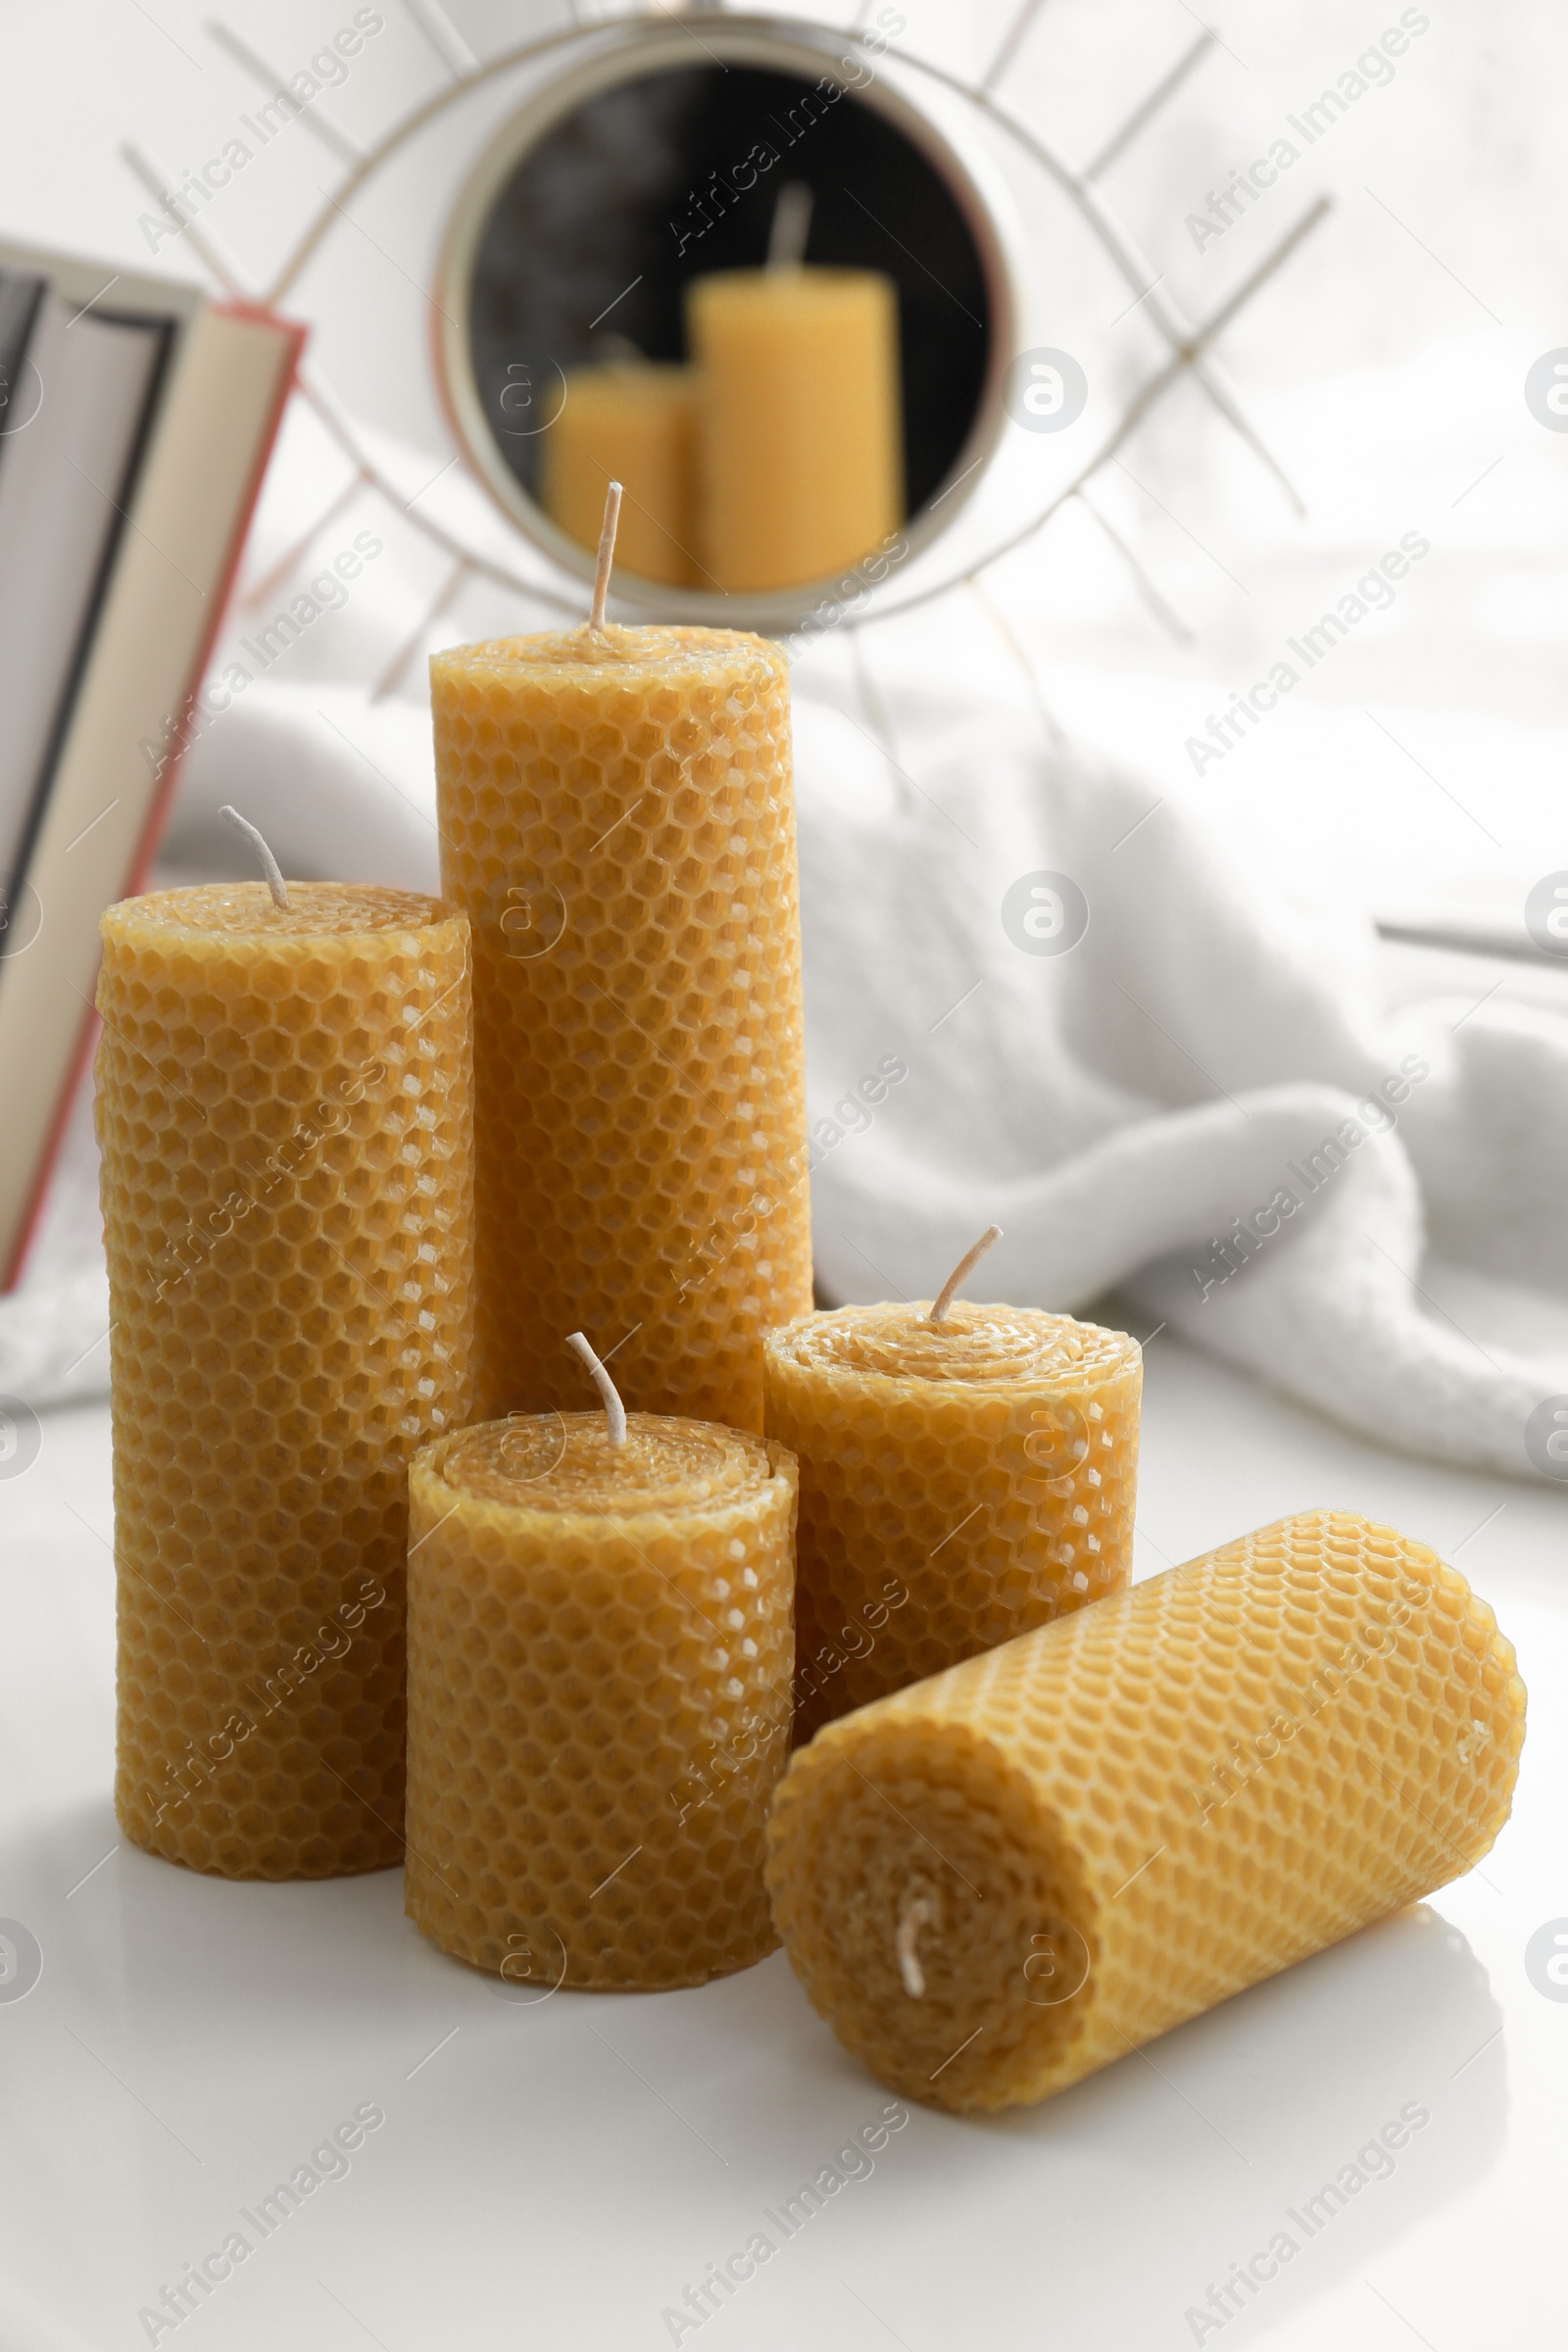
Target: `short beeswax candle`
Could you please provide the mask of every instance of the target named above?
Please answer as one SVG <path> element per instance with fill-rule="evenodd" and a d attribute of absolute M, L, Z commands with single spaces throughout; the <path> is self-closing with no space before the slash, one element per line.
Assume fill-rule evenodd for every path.
<path fill-rule="evenodd" d="M 902 2094 L 957 2111 L 1041 2099 L 1235 1993 L 1459 1876 L 1486 1854 L 1507 1816 L 1524 1734 L 1525 1692 L 1491 1610 L 1427 1547 L 1350 1515 L 1320 1513 L 1285 1520 L 835 1723 L 796 1757 L 773 1808 L 769 1879 L 779 1928 L 809 1997 L 849 2048 Z"/>
<path fill-rule="evenodd" d="M 695 559 L 694 466 L 696 377 L 688 368 L 633 361 L 569 373 L 561 414 L 541 439 L 541 503 L 561 528 L 586 548 L 597 547 L 608 483 L 617 477 L 624 487 L 616 551 L 622 564 L 635 574 L 663 583 L 686 584 L 701 579 Z"/>
<path fill-rule="evenodd" d="M 1141 1350 L 1129 1337 L 1046 1311 L 957 1302 L 934 1322 L 927 1304 L 857 1306 L 811 1315 L 770 1336 L 766 1344 L 766 1429 L 799 1456 L 801 1487 L 797 1595 L 797 1738 L 808 1738 L 823 1723 L 1121 1588 L 1130 1573 L 1142 1374 Z"/>
<path fill-rule="evenodd" d="M 868 554 L 897 528 L 905 515 L 896 291 L 890 279 L 876 272 L 810 268 L 715 272 L 692 281 L 687 294 L 688 337 L 700 379 L 698 449 L 698 550 L 705 572 L 724 590 L 765 589 L 810 582 Z"/>
<path fill-rule="evenodd" d="M 443 1950 L 520 1983 L 629 1990 L 692 1984 L 752 1964 L 776 1945 L 762 1879 L 765 1812 L 788 1752 L 795 1463 L 780 1447 L 716 1425 L 632 1413 L 618 1445 L 603 1414 L 550 1414 L 485 1424 L 427 1446 L 411 1469 L 408 1913 Z"/>
<path fill-rule="evenodd" d="M 404 1760 L 404 1587 L 408 1456 L 470 1411 L 473 1289 L 468 925 L 437 901 L 390 889 L 297 882 L 281 906 L 258 883 L 166 891 L 114 906 L 104 916 L 96 1105 L 110 1286 L 119 1648 L 117 1813 L 127 1837 L 158 1854 L 232 1878 L 314 1878 L 389 1866 L 401 1859 Z"/>
<path fill-rule="evenodd" d="M 431 666 L 443 882 L 473 922 L 481 1392 L 486 1411 L 550 1408 L 562 1396 L 561 1331 L 590 1330 L 638 1407 L 761 1430 L 763 1331 L 804 1311 L 811 1298 L 797 871 L 786 662 L 778 647 L 734 631 L 589 625 L 579 630 L 473 645 L 435 657 Z"/>

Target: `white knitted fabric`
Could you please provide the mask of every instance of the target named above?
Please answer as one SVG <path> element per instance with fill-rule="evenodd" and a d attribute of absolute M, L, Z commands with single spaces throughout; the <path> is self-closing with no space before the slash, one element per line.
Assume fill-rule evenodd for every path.
<path fill-rule="evenodd" d="M 907 783 L 808 696 L 798 701 L 808 1023 L 819 1158 L 813 1181 L 818 1279 L 836 1299 L 927 1295 L 987 1221 L 1005 1229 L 970 1292 L 1057 1308 L 1079 1307 L 1115 1284 L 1153 1328 L 1162 1323 L 1360 1431 L 1419 1451 L 1530 1476 L 1543 1467 L 1540 1407 L 1568 1389 L 1568 1233 L 1559 1199 L 1568 1159 L 1568 1018 L 1470 997 L 1380 1018 L 1371 996 L 1371 926 L 1295 902 L 1281 882 L 1246 868 L 1201 810 L 1201 794 L 1159 802 L 1147 781 L 1083 761 L 1019 723 L 983 718 L 949 689 L 882 676 Z M 1064 874 L 1087 900 L 1088 929 L 1068 953 L 1031 954 L 1004 927 L 1003 901 L 1019 876 Z M 910 1074 L 862 1112 L 857 1083 L 892 1051 Z"/>

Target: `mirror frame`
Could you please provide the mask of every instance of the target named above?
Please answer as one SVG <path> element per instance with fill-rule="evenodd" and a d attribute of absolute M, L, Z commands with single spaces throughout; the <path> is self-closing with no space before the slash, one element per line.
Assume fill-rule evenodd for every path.
<path fill-rule="evenodd" d="M 530 92 L 492 138 L 457 196 L 442 242 L 431 319 L 436 387 L 459 449 L 505 516 L 561 569 L 591 585 L 595 558 L 552 521 L 508 466 L 486 417 L 474 376 L 469 340 L 469 298 L 477 256 L 495 202 L 515 169 L 541 137 L 591 98 L 665 68 L 690 66 L 691 37 L 679 24 L 654 17 L 621 21 L 589 56 Z M 934 543 L 970 498 L 1005 422 L 1004 394 L 1019 308 L 1014 274 L 992 205 L 945 131 L 878 74 L 864 84 L 848 82 L 840 68 L 857 41 L 854 32 L 789 20 L 704 14 L 702 45 L 715 60 L 837 81 L 845 95 L 876 110 L 910 141 L 945 182 L 975 242 L 991 308 L 991 337 L 980 400 L 962 446 L 933 499 L 902 530 L 909 562 Z M 850 565 L 821 578 L 777 589 L 727 594 L 654 582 L 616 568 L 613 598 L 641 616 L 780 633 L 799 625 L 808 614 L 864 593 L 868 580 Z"/>

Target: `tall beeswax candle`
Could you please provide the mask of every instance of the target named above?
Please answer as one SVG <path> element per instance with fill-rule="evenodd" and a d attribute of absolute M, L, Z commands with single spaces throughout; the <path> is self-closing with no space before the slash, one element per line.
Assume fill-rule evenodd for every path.
<path fill-rule="evenodd" d="M 1457 1877 L 1485 1856 L 1507 1816 L 1524 1734 L 1525 1692 L 1491 1610 L 1428 1547 L 1350 1515 L 1318 1512 L 1276 1524 L 840 1721 L 796 1756 L 773 1809 L 769 1878 L 779 1927 L 808 1995 L 848 2047 L 901 2094 L 961 2112 L 1039 2100 L 1224 1999 Z"/>
<path fill-rule="evenodd" d="M 409 1913 L 442 1949 L 522 1984 L 647 1990 L 699 1983 L 758 1961 L 776 1944 L 762 1880 L 764 1816 L 788 1752 L 794 1462 L 781 1448 L 714 1425 L 632 1413 L 617 1445 L 601 1414 L 566 1413 L 493 1422 L 437 1442 L 417 1456 L 411 1473 Z"/>
<path fill-rule="evenodd" d="M 616 551 L 624 567 L 648 579 L 684 585 L 701 579 L 694 554 L 695 378 L 690 368 L 630 361 L 569 374 L 562 413 L 541 440 L 541 503 L 561 528 L 586 548 L 597 547 L 608 483 L 617 476 L 624 487 Z"/>
<path fill-rule="evenodd" d="M 562 1395 L 561 1331 L 592 1331 L 638 1407 L 761 1430 L 763 1331 L 804 1311 L 811 1298 L 797 875 L 786 662 L 777 647 L 728 630 L 611 626 L 474 645 L 435 657 L 431 666 L 443 882 L 473 922 L 481 1391 L 486 1411 L 547 1408 Z"/>
<path fill-rule="evenodd" d="M 934 1323 L 925 1304 L 858 1306 L 813 1315 L 770 1335 L 766 1345 L 766 1429 L 799 1456 L 801 1484 L 797 1598 L 797 1738 L 808 1738 L 824 1722 L 1119 1589 L 1130 1574 L 1142 1376 L 1141 1349 L 1128 1337 L 1045 1311 L 958 1302 Z"/>
<path fill-rule="evenodd" d="M 698 450 L 698 548 L 705 572 L 724 590 L 765 589 L 810 582 L 872 552 L 904 519 L 904 498 L 896 289 L 878 272 L 799 268 L 714 273 L 693 280 L 687 292 L 688 336 L 700 380 Z"/>
<path fill-rule="evenodd" d="M 389 1866 L 402 1858 L 406 1461 L 421 1443 L 466 1419 L 470 1406 L 472 1238 L 468 925 L 438 902 L 391 889 L 296 883 L 281 907 L 251 883 L 161 892 L 113 906 L 104 917 L 96 1106 L 110 1287 L 119 1644 L 118 1814 L 127 1838 L 158 1854 L 232 1878 L 314 1878 Z"/>

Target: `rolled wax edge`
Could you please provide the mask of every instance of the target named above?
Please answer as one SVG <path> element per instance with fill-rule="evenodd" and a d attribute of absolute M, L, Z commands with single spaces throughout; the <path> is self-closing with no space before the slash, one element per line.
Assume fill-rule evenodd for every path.
<path fill-rule="evenodd" d="M 698 1505 L 683 1502 L 650 1503 L 633 1510 L 540 1506 L 478 1495 L 449 1483 L 442 1467 L 422 1458 L 437 1447 L 455 1445 L 468 1432 L 462 1430 L 438 1437 L 410 1459 L 411 1504 L 415 1476 L 437 1487 L 455 1511 L 461 1506 L 468 1516 L 477 1513 L 499 1521 L 511 1531 L 534 1535 L 544 1542 L 559 1542 L 567 1526 L 608 1532 L 634 1531 L 646 1525 L 650 1531 L 716 1522 L 735 1511 L 776 1498 L 775 1490 L 785 1487 L 793 1500 L 799 1490 L 798 1456 L 780 1441 L 770 1438 L 756 1441 L 766 1447 L 767 1465 L 754 1480 Z M 743 1437 L 753 1433 L 731 1431 L 730 1436 Z"/>
<path fill-rule="evenodd" d="M 966 1379 L 958 1372 L 949 1378 L 924 1372 L 887 1370 L 799 1355 L 777 1344 L 816 1320 L 814 1312 L 764 1335 L 764 1366 L 770 1371 L 776 1362 L 786 1375 L 790 1373 L 862 1385 L 873 1384 L 904 1392 L 926 1390 L 948 1396 L 967 1393 L 1001 1395 L 1010 1389 L 1023 1390 L 1076 1385 L 1091 1389 L 1104 1386 L 1143 1364 L 1142 1344 L 1113 1327 L 1075 1322 L 1080 1329 L 1103 1332 L 1126 1341 L 1126 1349 L 1112 1359 L 1101 1361 L 1098 1366 L 1066 1365 L 1055 1371 L 1021 1367 L 1001 1377 Z M 1012 1310 L 1047 1313 L 1044 1309 Z"/>
<path fill-rule="evenodd" d="M 758 680 L 788 689 L 788 660 L 778 642 L 756 632 L 694 624 L 615 623 L 612 627 L 655 632 L 670 640 L 669 655 L 636 653 L 614 658 L 614 637 L 608 638 L 612 654 L 602 661 L 573 662 L 560 658 L 508 652 L 500 649 L 561 644 L 578 632 L 569 629 L 530 632 L 517 637 L 482 640 L 432 655 L 428 662 L 432 689 L 457 687 L 479 680 L 505 685 L 549 685 L 552 690 L 599 691 L 608 680 L 623 688 L 641 680 L 677 688 L 683 682 L 715 680 L 744 662 L 754 667 Z"/>
<path fill-rule="evenodd" d="M 327 948 L 341 942 L 384 942 L 416 938 L 452 927 L 461 936 L 471 929 L 469 914 L 454 902 L 433 895 L 397 890 L 393 885 L 356 885 L 421 904 L 426 911 L 418 917 L 381 924 L 308 930 L 295 928 L 268 929 L 264 918 L 272 906 L 269 896 L 258 906 L 262 918 L 253 929 L 229 929 L 185 921 L 173 910 L 148 911 L 152 902 L 171 900 L 178 892 L 236 887 L 240 884 L 174 885 L 171 890 L 134 895 L 110 904 L 100 915 L 100 933 L 105 945 L 147 947 L 156 941 L 204 942 L 237 951 L 314 946 Z M 303 889 L 317 886 L 297 879 L 290 886 Z"/>
<path fill-rule="evenodd" d="M 832 1811 L 834 1767 L 847 1770 L 881 1794 L 875 1781 L 840 1749 L 873 1740 L 881 1725 L 856 1732 L 858 1719 L 922 1688 L 914 1683 L 825 1724 L 790 1761 L 772 1795 L 766 1832 L 764 1879 L 778 1938 L 812 2009 L 828 2025 L 836 2039 L 875 2080 L 936 2112 L 979 2113 L 1043 2102 L 1053 2091 L 1018 2094 L 1009 2089 L 950 2101 L 943 2093 L 900 2084 L 875 2065 L 869 2053 L 872 2034 L 847 2029 L 843 2011 L 822 2005 L 811 1974 L 798 1958 L 792 1936 L 798 1922 L 786 1924 L 782 1886 L 788 1815 L 803 1804 Z M 1086 2032 L 1099 1997 L 1098 1937 L 1104 1905 L 1085 1880 L 1060 1813 L 991 1735 L 965 1723 L 932 1724 L 927 1721 L 917 1727 L 963 1750 L 969 1759 L 984 1755 L 993 1774 L 1013 1784 L 1035 1816 L 1040 1837 L 1031 1856 L 1045 1855 L 1049 1876 L 1060 1887 L 1062 1919 L 1084 1937 L 1092 1962 L 1080 1993 L 1057 2006 L 1036 2010 L 1041 2024 L 1011 2046 L 1019 2058 L 1038 2042 L 1053 2045 L 1041 2064 L 1059 2065 Z M 828 1929 L 823 1932 L 837 1968 L 847 1974 L 846 1956 Z M 949 1668 L 922 1680 L 931 1684 L 956 1669 Z M 808 1768 L 804 1760 L 820 1748 L 819 1760 Z M 808 1869 L 800 1874 L 814 1884 L 815 1872 Z"/>

